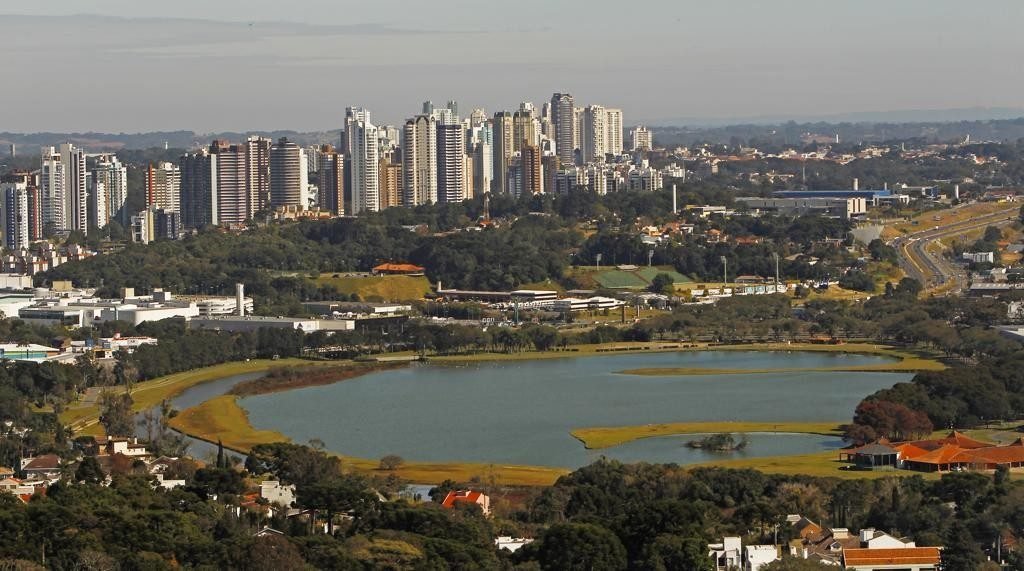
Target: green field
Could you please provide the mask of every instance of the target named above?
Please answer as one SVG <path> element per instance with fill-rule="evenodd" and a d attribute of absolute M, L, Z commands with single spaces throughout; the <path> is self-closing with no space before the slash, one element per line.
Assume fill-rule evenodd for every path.
<path fill-rule="evenodd" d="M 692 279 L 669 268 L 661 267 L 645 267 L 636 272 L 634 272 L 649 283 L 659 274 L 666 274 L 673 279 L 674 284 L 692 283 Z"/>
<path fill-rule="evenodd" d="M 340 292 L 348 295 L 357 294 L 362 301 L 381 302 L 413 301 L 423 299 L 431 290 L 431 285 L 425 276 L 374 276 L 370 277 L 348 276 L 342 272 L 337 274 L 322 274 L 313 280 L 318 286 L 332 285 Z"/>
<path fill-rule="evenodd" d="M 672 278 L 675 284 L 681 284 L 692 283 L 692 279 L 676 271 L 670 266 L 656 266 L 652 267 L 643 267 L 635 271 L 628 271 L 620 270 L 614 267 L 599 269 L 595 267 L 576 267 L 568 274 L 585 287 L 598 287 L 612 289 L 646 289 L 658 274 L 667 274 Z"/>

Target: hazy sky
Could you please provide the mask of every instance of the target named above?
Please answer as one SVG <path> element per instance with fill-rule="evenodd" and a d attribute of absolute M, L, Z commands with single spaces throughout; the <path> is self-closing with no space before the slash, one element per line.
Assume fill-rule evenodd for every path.
<path fill-rule="evenodd" d="M 339 127 L 346 105 L 371 108 L 377 123 L 396 123 L 420 110 L 421 101 L 457 99 L 462 110 L 483 107 L 492 113 L 530 99 L 539 105 L 557 90 L 573 93 L 578 104 L 594 103 L 623 108 L 627 124 L 681 117 L 715 118 L 764 116 L 805 117 L 848 112 L 975 107 L 1023 107 L 1024 2 L 1017 0 L 966 2 L 962 0 L 775 0 L 771 1 L 595 0 L 173 0 L 3 0 L 0 4 L 0 66 L 4 79 L 0 101 L 0 131 L 138 131 L 188 129 L 200 132 L 267 129 L 327 130 Z"/>

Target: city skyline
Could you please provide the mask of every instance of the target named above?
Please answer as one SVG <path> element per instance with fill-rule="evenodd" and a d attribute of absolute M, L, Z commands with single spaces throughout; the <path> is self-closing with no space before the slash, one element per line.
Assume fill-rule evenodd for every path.
<path fill-rule="evenodd" d="M 810 118 L 841 113 L 978 108 L 1019 108 L 1020 74 L 1006 74 L 1024 43 L 1013 28 L 1024 8 L 1010 1 L 987 4 L 985 10 L 952 2 L 863 3 L 825 6 L 805 0 L 743 8 L 661 1 L 642 2 L 625 15 L 620 5 L 604 1 L 547 4 L 534 0 L 516 3 L 515 17 L 500 18 L 502 4 L 443 0 L 427 13 L 351 2 L 311 2 L 302 9 L 256 0 L 240 11 L 233 1 L 210 7 L 195 0 L 177 2 L 172 13 L 159 6 L 114 0 L 88 7 L 93 15 L 80 15 L 79 3 L 61 0 L 44 4 L 17 0 L 6 3 L 0 25 L 7 40 L 8 74 L 29 79 L 10 92 L 0 120 L 5 130 L 21 132 L 54 131 L 140 132 L 181 128 L 201 132 L 289 129 L 318 132 L 339 127 L 346 106 L 373 107 L 379 123 L 399 125 L 423 99 L 458 99 L 465 109 L 514 110 L 520 101 L 543 103 L 551 92 L 573 93 L 581 106 L 595 102 L 629 110 L 629 124 L 674 122 L 681 118 L 702 119 L 768 117 Z M 46 34 L 25 34 L 27 29 L 46 29 Z M 575 22 L 569 34 L 559 22 Z"/>

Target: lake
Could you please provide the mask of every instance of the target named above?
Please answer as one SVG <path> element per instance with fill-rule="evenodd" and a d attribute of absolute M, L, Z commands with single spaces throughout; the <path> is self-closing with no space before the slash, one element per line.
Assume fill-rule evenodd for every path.
<path fill-rule="evenodd" d="M 526 361 L 505 361 L 459 365 L 425 364 L 375 373 L 330 385 L 249 397 L 240 400 L 255 428 L 278 430 L 300 444 L 318 437 L 329 450 L 370 459 L 393 453 L 414 461 L 455 461 L 548 466 L 576 468 L 603 456 L 628 461 L 692 463 L 715 459 L 800 454 L 836 448 L 842 443 L 834 437 L 796 434 L 752 434 L 746 450 L 726 454 L 686 448 L 685 442 L 698 437 L 692 435 L 648 438 L 601 450 L 588 451 L 568 433 L 575 428 L 673 422 L 722 421 L 832 421 L 849 419 L 859 401 L 867 395 L 913 377 L 906 373 L 818 372 L 663 376 L 623 375 L 619 371 L 647 367 L 680 367 L 741 369 L 815 368 L 883 364 L 892 360 L 877 356 L 805 352 L 706 351 L 617 355 Z"/>

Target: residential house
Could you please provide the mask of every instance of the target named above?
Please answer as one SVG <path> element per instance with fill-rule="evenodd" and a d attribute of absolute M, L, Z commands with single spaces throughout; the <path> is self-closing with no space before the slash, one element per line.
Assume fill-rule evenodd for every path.
<path fill-rule="evenodd" d="M 55 454 L 49 454 L 31 458 L 24 458 L 21 462 L 21 471 L 31 478 L 51 478 L 60 476 L 62 464 L 60 457 Z"/>
<path fill-rule="evenodd" d="M 450 491 L 441 503 L 442 507 L 449 509 L 453 509 L 455 505 L 469 503 L 479 505 L 484 515 L 490 515 L 490 498 L 486 495 L 480 492 L 469 490 L 457 490 L 455 491 Z"/>
<path fill-rule="evenodd" d="M 102 443 L 102 448 L 104 455 L 112 456 L 117 454 L 135 458 L 146 457 L 150 455 L 144 444 L 139 443 L 137 438 L 119 437 L 106 437 Z"/>
<path fill-rule="evenodd" d="M 500 536 L 495 539 L 495 545 L 498 550 L 504 549 L 513 553 L 519 549 L 533 542 L 535 539 L 527 538 L 516 538 L 509 536 Z"/>
<path fill-rule="evenodd" d="M 282 485 L 280 481 L 268 480 L 260 483 L 260 497 L 271 503 L 277 504 L 286 507 L 291 507 L 295 500 L 295 491 L 296 489 L 294 485 Z"/>
<path fill-rule="evenodd" d="M 724 537 L 722 543 L 708 544 L 709 556 L 713 559 L 714 571 L 729 571 L 739 568 L 741 564 L 742 550 L 742 543 L 740 537 Z"/>
<path fill-rule="evenodd" d="M 748 545 L 743 547 L 743 554 L 742 571 L 760 571 L 761 568 L 779 559 L 779 551 L 777 547 L 773 545 Z"/>
<path fill-rule="evenodd" d="M 844 550 L 842 564 L 849 571 L 881 571 L 888 570 L 911 571 L 934 571 L 939 568 L 941 557 L 939 547 L 908 547 L 904 548 L 857 548 Z"/>

